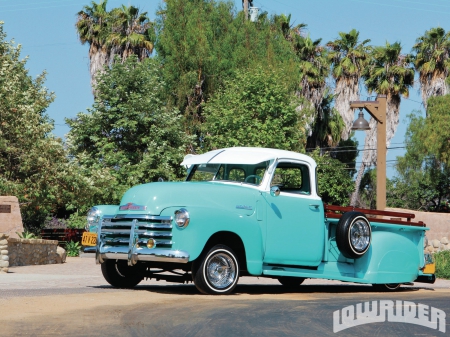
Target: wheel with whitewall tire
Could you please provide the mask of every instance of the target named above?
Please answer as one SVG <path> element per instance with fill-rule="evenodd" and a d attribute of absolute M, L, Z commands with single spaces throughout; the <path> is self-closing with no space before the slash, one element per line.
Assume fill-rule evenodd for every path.
<path fill-rule="evenodd" d="M 371 242 L 371 226 L 366 216 L 360 212 L 351 211 L 344 213 L 337 224 L 336 233 L 336 243 L 340 251 L 346 258 L 353 259 L 357 259 L 363 256 L 369 249 Z"/>
<path fill-rule="evenodd" d="M 127 260 L 107 260 L 101 264 L 102 273 L 106 281 L 113 286 L 119 288 L 133 288 L 142 281 L 143 277 L 141 274 L 140 269 L 136 266 L 128 266 Z"/>
<path fill-rule="evenodd" d="M 400 288 L 400 284 L 396 283 L 393 283 L 389 284 L 374 284 L 372 285 L 376 291 L 383 292 L 389 292 L 398 290 Z"/>
<path fill-rule="evenodd" d="M 219 295 L 231 293 L 237 285 L 239 277 L 239 262 L 235 254 L 232 249 L 224 245 L 216 245 L 205 254 L 194 268 L 193 279 L 195 285 L 200 292 L 206 294 Z"/>

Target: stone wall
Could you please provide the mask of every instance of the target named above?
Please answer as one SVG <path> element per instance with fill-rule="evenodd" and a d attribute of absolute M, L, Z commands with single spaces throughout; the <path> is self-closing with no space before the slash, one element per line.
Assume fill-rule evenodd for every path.
<path fill-rule="evenodd" d="M 12 266 L 37 265 L 48 264 L 65 263 L 66 254 L 65 250 L 58 246 L 58 240 L 26 239 L 11 238 L 6 234 L 0 233 L 0 272 L 8 272 L 8 268 Z"/>
<path fill-rule="evenodd" d="M 8 240 L 7 242 L 8 235 L 1 233 L 0 234 L 0 272 L 8 272 L 9 263 L 8 248 Z"/>
<path fill-rule="evenodd" d="M 428 238 L 426 243 L 425 241 L 425 252 L 434 253 L 446 250 L 450 250 L 450 246 L 448 237 L 444 237 L 439 240 L 438 239 L 434 239 L 430 240 Z"/>

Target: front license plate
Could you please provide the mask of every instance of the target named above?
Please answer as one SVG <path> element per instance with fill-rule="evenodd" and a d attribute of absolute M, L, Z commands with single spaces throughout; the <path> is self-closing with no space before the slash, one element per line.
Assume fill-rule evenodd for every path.
<path fill-rule="evenodd" d="M 82 245 L 85 246 L 95 246 L 97 241 L 97 233 L 91 232 L 84 232 L 82 236 Z"/>

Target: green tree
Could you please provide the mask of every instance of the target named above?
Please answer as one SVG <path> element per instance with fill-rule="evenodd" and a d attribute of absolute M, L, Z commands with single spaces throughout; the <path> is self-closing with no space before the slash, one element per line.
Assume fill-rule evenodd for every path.
<path fill-rule="evenodd" d="M 156 48 L 163 67 L 164 78 L 167 83 L 169 102 L 178 108 L 186 116 L 186 132 L 199 138 L 201 133 L 201 124 L 205 121 L 203 106 L 216 91 L 220 89 L 227 80 L 234 77 L 236 71 L 261 65 L 278 67 L 284 69 L 288 78 L 294 79 L 297 74 L 295 60 L 295 55 L 289 42 L 284 39 L 281 28 L 265 15 L 260 16 L 258 21 L 254 23 L 244 19 L 244 14 L 240 12 L 236 14 L 233 2 L 206 0 L 167 0 L 158 17 L 158 41 Z M 194 151 L 194 145 L 190 151 Z"/>
<path fill-rule="evenodd" d="M 420 88 L 424 106 L 426 111 L 428 99 L 433 96 L 441 96 L 449 93 L 448 87 L 446 80 L 449 74 L 450 62 L 449 56 L 450 44 L 450 32 L 446 33 L 444 29 L 440 27 L 436 27 L 426 31 L 424 35 L 419 37 L 413 47 L 415 54 L 413 60 L 415 68 L 419 73 L 419 77 L 421 88 Z"/>
<path fill-rule="evenodd" d="M 23 221 L 27 230 L 33 230 L 41 225 L 48 214 L 71 211 L 82 209 L 87 204 L 91 203 L 97 194 L 102 181 L 108 180 L 102 176 L 104 172 L 94 171 L 89 177 L 80 174 L 84 169 L 71 160 L 70 161 L 61 140 L 50 133 L 53 129 L 53 122 L 44 112 L 54 99 L 54 94 L 50 92 L 44 87 L 45 72 L 34 79 L 28 75 L 26 67 L 26 59 L 20 61 L 20 47 L 11 42 L 5 41 L 6 35 L 3 31 L 3 23 L 0 21 L 0 190 L 2 195 L 15 195 L 19 199 Z"/>
<path fill-rule="evenodd" d="M 434 149 L 430 148 L 425 140 L 431 131 L 433 137 L 435 132 L 439 133 L 442 127 L 441 134 L 445 133 L 449 125 L 441 124 L 430 128 L 430 120 L 432 116 L 441 113 L 448 116 L 449 95 L 445 96 L 429 98 L 429 110 L 433 113 L 427 118 L 423 118 L 417 111 L 409 116 L 409 123 L 405 138 L 406 146 L 406 154 L 402 157 L 397 157 L 398 161 L 396 167 L 398 173 L 397 177 L 393 179 L 391 188 L 388 188 L 387 201 L 390 206 L 421 210 L 427 210 L 440 211 L 442 206 L 450 197 L 450 169 L 449 164 L 439 159 L 438 153 L 434 153 Z M 441 107 L 436 110 L 436 105 Z"/>
<path fill-rule="evenodd" d="M 448 166 L 450 165 L 450 143 L 449 139 L 450 121 L 450 95 L 445 95 L 447 96 L 435 97 L 430 98 L 427 111 L 428 117 L 424 122 L 424 126 L 420 131 L 420 139 L 423 143 L 426 153 L 435 156 L 438 161 Z"/>
<path fill-rule="evenodd" d="M 354 184 L 348 172 L 346 165 L 340 162 L 339 160 L 331 158 L 329 153 L 321 155 L 319 150 L 315 150 L 310 154 L 317 164 L 318 185 L 319 193 L 325 203 L 329 204 L 345 206 L 349 205 L 349 196 L 353 190 Z"/>
<path fill-rule="evenodd" d="M 226 81 L 224 89 L 217 92 L 205 106 L 205 122 L 202 127 L 204 140 L 204 151 L 225 147 L 242 146 L 252 146 L 276 148 L 304 152 L 305 136 L 302 118 L 302 114 L 296 110 L 298 100 L 289 86 L 285 82 L 282 69 L 265 69 L 258 67 L 254 69 L 237 71 L 235 79 Z"/>
<path fill-rule="evenodd" d="M 353 28 L 349 33 L 339 32 L 340 37 L 333 41 L 328 42 L 327 46 L 330 50 L 328 54 L 328 58 L 332 64 L 332 75 L 335 80 L 335 107 L 339 112 L 345 123 L 345 127 L 342 132 L 341 138 L 344 140 L 348 139 L 354 119 L 354 110 L 350 108 L 350 101 L 359 101 L 359 85 L 362 75 L 370 60 L 370 47 L 366 45 L 371 41 L 367 39 L 363 41 L 359 41 L 359 32 Z"/>
<path fill-rule="evenodd" d="M 164 83 L 161 79 L 155 60 L 149 59 L 139 62 L 137 56 L 131 56 L 122 63 L 116 63 L 99 75 L 96 91 L 98 92 L 96 101 L 87 113 L 79 113 L 75 119 L 66 119 L 67 124 L 71 127 L 68 137 L 71 154 L 77 158 L 81 164 L 93 169 L 107 169 L 115 179 L 111 183 L 115 192 L 107 202 L 117 202 L 123 191 L 134 185 L 156 180 L 160 178 L 173 180 L 183 176 L 184 172 L 179 164 L 182 160 L 189 141 L 183 130 L 182 121 L 178 111 L 167 107 L 160 94 L 164 91 Z"/>

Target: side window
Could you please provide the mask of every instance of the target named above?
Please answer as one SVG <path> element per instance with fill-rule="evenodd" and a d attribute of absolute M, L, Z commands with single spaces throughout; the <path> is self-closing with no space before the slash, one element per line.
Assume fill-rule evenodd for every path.
<path fill-rule="evenodd" d="M 275 170 L 271 182 L 271 186 L 279 186 L 280 190 L 284 192 L 309 195 L 311 191 L 309 173 L 308 167 L 305 165 L 293 163 L 280 163 Z"/>
<path fill-rule="evenodd" d="M 245 180 L 245 171 L 242 169 L 236 168 L 234 168 L 229 171 L 229 180 L 239 182 L 244 182 Z"/>

